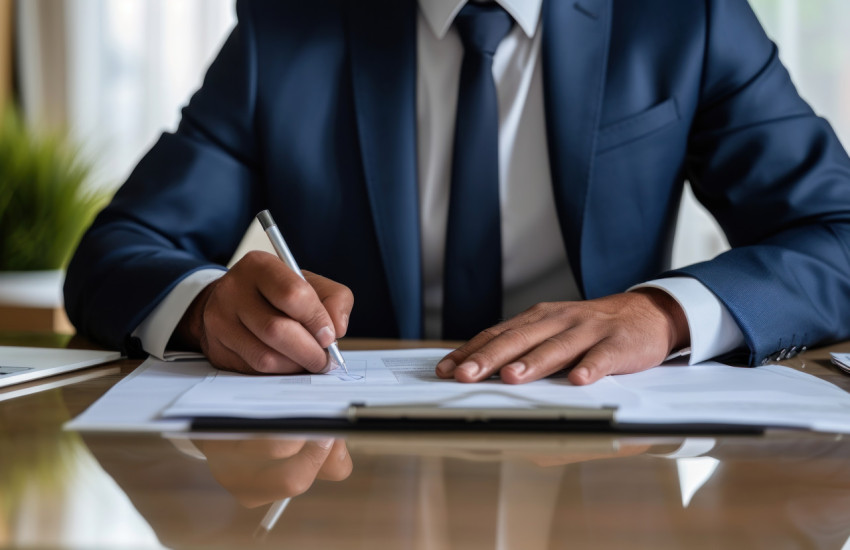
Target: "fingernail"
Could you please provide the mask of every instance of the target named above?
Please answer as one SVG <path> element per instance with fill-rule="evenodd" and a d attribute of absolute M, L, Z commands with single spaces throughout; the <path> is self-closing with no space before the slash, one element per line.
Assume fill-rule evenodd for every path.
<path fill-rule="evenodd" d="M 470 377 L 476 377 L 481 371 L 481 367 L 477 363 L 469 361 L 462 364 L 457 369 Z"/>
<path fill-rule="evenodd" d="M 526 365 L 521 362 L 514 362 L 503 368 L 508 369 L 516 376 L 521 376 L 525 373 L 526 369 Z"/>
<path fill-rule="evenodd" d="M 580 367 L 574 370 L 574 372 L 577 377 L 583 380 L 585 380 L 589 379 L 590 375 L 589 370 L 585 367 Z"/>
<path fill-rule="evenodd" d="M 344 314 L 342 315 L 342 319 L 343 331 L 347 331 L 348 326 L 349 322 L 349 316 L 348 314 Z"/>
<path fill-rule="evenodd" d="M 315 337 L 317 341 L 323 348 L 326 348 L 335 341 L 335 335 L 333 331 L 329 326 L 322 327 L 316 334 Z"/>
<path fill-rule="evenodd" d="M 439 374 L 447 376 L 451 374 L 457 366 L 454 361 L 450 359 L 446 359 L 438 363 L 436 368 Z"/>
<path fill-rule="evenodd" d="M 335 439 L 333 438 L 322 438 L 315 441 L 316 444 L 323 449 L 329 449 L 333 446 Z"/>

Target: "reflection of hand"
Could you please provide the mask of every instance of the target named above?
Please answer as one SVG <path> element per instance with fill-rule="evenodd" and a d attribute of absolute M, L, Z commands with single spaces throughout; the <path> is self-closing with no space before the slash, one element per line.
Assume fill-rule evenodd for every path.
<path fill-rule="evenodd" d="M 560 302 L 540 304 L 515 317 L 482 332 L 443 359 L 437 366 L 437 375 L 443 378 L 454 378 L 463 382 L 483 381 L 498 372 L 505 383 L 522 383 L 540 379 L 568 367 L 574 367 L 567 377 L 574 384 L 589 384 L 609 374 L 620 374 L 641 371 L 661 363 L 673 349 L 686 346 L 689 336 L 686 318 L 679 304 L 667 293 L 654 289 L 642 289 L 635 291 L 582 302 Z"/>
<path fill-rule="evenodd" d="M 185 344 L 202 351 L 216 367 L 246 373 L 267 373 L 322 372 L 330 366 L 326 348 L 346 332 L 353 299 L 351 291 L 345 286 L 315 274 L 304 272 L 306 282 L 274 255 L 257 251 L 247 254 L 222 277 L 206 287 L 192 303 L 177 328 L 177 335 Z"/>
<path fill-rule="evenodd" d="M 317 440 L 264 439 L 230 440 L 198 440 L 194 442 L 200 451 L 206 456 L 211 473 L 222 486 L 234 495 L 241 504 L 251 508 L 304 493 L 310 488 L 316 478 L 336 482 L 346 479 L 351 473 L 353 465 L 344 441 L 329 438 Z"/>

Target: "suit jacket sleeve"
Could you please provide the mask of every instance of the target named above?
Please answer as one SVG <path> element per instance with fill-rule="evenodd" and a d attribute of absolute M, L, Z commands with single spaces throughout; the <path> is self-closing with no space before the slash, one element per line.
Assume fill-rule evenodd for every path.
<path fill-rule="evenodd" d="M 708 39 L 700 107 L 693 121 L 685 170 L 698 198 L 710 209 L 725 231 L 733 249 L 710 261 L 693 265 L 675 272 L 697 278 L 720 298 L 741 328 L 749 348 L 749 363 L 760 363 L 782 350 L 850 336 L 850 309 L 845 301 L 850 292 L 850 160 L 827 122 L 817 116 L 799 96 L 778 57 L 775 45 L 768 39 L 746 2 L 735 0 L 709 1 Z"/>
<path fill-rule="evenodd" d="M 240 21 L 207 74 L 204 84 L 184 110 L 181 124 L 174 134 L 164 134 L 139 164 L 108 207 L 99 215 L 82 240 L 69 266 L 65 286 L 66 307 L 71 320 L 79 332 L 96 341 L 132 354 L 142 353 L 140 347 L 129 335 L 151 310 L 182 278 L 201 268 L 223 268 L 262 201 L 255 185 L 256 151 L 253 128 L 256 62 L 249 17 L 244 12 L 250 8 L 250 3 L 240 3 L 237 10 Z"/>

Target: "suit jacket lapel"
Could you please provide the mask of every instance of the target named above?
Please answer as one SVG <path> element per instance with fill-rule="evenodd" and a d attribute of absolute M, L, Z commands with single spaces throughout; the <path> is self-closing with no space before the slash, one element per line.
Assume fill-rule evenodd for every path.
<path fill-rule="evenodd" d="M 610 28 L 611 0 L 580 0 L 576 1 L 548 0 L 543 4 L 543 73 L 548 145 L 556 205 L 568 255 L 578 285 L 586 297 L 594 296 L 593 285 L 582 271 L 582 232 L 584 228 L 587 190 L 592 173 L 596 131 L 598 126 L 604 88 Z"/>
<path fill-rule="evenodd" d="M 365 178 L 377 236 L 401 338 L 418 338 L 422 336 L 421 271 L 416 153 L 416 0 L 359 0 L 349 3 L 349 33 L 355 110 Z"/>

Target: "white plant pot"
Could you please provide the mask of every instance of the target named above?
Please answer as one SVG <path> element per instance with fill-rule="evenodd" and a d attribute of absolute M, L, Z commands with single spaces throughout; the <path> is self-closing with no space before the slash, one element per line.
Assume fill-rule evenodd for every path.
<path fill-rule="evenodd" d="M 62 290 L 65 275 L 64 270 L 47 270 L 43 271 L 0 271 L 0 305 L 23 307 L 52 308 L 63 306 L 63 295 Z"/>

